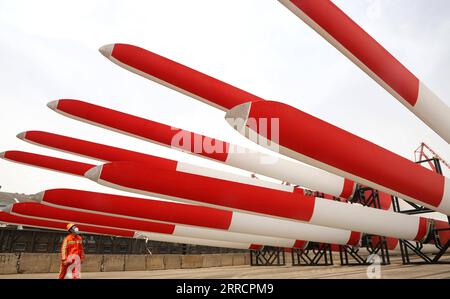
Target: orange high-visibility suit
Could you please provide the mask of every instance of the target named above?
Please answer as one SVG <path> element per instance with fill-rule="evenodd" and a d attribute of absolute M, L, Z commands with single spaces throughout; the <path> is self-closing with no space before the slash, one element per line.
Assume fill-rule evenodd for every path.
<path fill-rule="evenodd" d="M 72 265 L 71 272 L 72 270 L 72 276 L 75 280 L 80 278 L 79 274 L 80 264 L 77 269 L 74 263 L 82 262 L 84 259 L 84 254 L 83 250 L 82 237 L 78 235 L 68 234 L 70 235 L 66 236 L 62 244 L 61 251 L 61 266 L 60 270 L 59 279 L 64 279 L 67 273 L 68 268 Z"/>

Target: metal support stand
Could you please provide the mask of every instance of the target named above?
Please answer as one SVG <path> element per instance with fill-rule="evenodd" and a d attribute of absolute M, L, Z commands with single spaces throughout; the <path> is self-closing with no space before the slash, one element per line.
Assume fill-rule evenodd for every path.
<path fill-rule="evenodd" d="M 445 243 L 447 244 L 441 244 L 439 237 L 439 231 L 450 231 L 450 227 L 442 229 L 436 229 L 434 226 L 426 241 L 434 241 L 434 243 L 439 250 L 438 254 L 427 254 L 422 251 L 422 244 L 418 242 L 413 242 L 405 240 L 399 240 L 402 259 L 403 264 L 450 264 L 450 261 L 441 261 L 442 256 L 445 254 L 450 246 L 450 240 Z M 434 210 L 429 209 L 411 202 L 403 200 L 411 207 L 405 210 L 401 209 L 398 197 L 392 196 L 393 207 L 395 212 L 413 215 L 434 212 Z M 435 158 L 423 160 L 416 162 L 417 164 L 426 163 L 432 166 L 433 170 L 442 175 L 442 170 L 439 159 Z M 411 257 L 415 257 L 416 261 L 411 261 Z M 450 223 L 450 217 L 447 217 L 449 225 Z M 420 261 L 417 261 L 418 257 Z"/>
<path fill-rule="evenodd" d="M 381 204 L 379 194 L 377 190 L 371 188 L 358 185 L 356 189 L 354 197 L 352 198 L 351 202 L 356 202 L 366 206 L 374 208 L 381 209 Z M 386 239 L 384 236 L 376 236 L 379 238 L 379 242 L 375 245 L 372 241 L 372 235 L 366 234 L 363 239 L 366 248 L 370 255 L 374 254 L 378 255 L 381 259 L 381 265 L 390 265 L 390 259 L 388 247 Z M 367 259 L 362 257 L 358 252 L 359 250 L 355 248 L 347 246 L 340 246 L 341 265 L 363 265 L 368 264 Z M 353 262 L 349 262 L 349 257 L 352 258 Z"/>
<path fill-rule="evenodd" d="M 266 246 L 261 250 L 257 251 L 253 250 L 250 251 L 251 262 L 251 266 L 282 266 L 286 265 L 284 248 L 270 247 Z"/>
<path fill-rule="evenodd" d="M 387 242 L 385 237 L 381 237 L 377 245 L 372 242 L 371 235 L 366 235 L 366 238 L 370 239 L 367 243 L 366 248 L 370 254 L 370 255 L 374 254 L 379 256 L 381 259 L 381 265 L 389 265 L 390 263 L 390 257 Z"/>
<path fill-rule="evenodd" d="M 449 231 L 450 228 L 443 229 L 439 229 L 433 228 L 433 229 L 429 237 L 429 239 L 434 241 L 434 243 L 439 250 L 439 252 L 433 256 L 433 254 L 427 254 L 422 251 L 422 244 L 418 242 L 413 242 L 406 240 L 399 240 L 400 248 L 402 259 L 403 264 L 450 264 L 450 261 L 443 261 L 439 260 L 444 256 L 450 246 L 450 240 L 445 243 L 447 244 L 441 244 L 438 232 L 443 231 Z M 394 196 L 392 198 L 394 206 L 394 211 L 411 215 L 416 214 L 428 213 L 433 211 L 406 201 L 413 209 L 404 210 L 402 211 L 399 205 L 399 199 Z M 420 261 L 411 261 L 412 256 L 413 257 L 419 258 Z"/>
<path fill-rule="evenodd" d="M 306 249 L 292 249 L 292 266 L 326 266 L 333 265 L 333 262 L 331 246 L 330 244 L 321 244 L 310 242 Z"/>
<path fill-rule="evenodd" d="M 341 265 L 363 265 L 370 264 L 365 260 L 367 259 L 363 257 L 358 253 L 359 249 L 360 248 L 355 248 L 351 246 L 344 245 L 340 245 L 342 246 L 339 246 L 339 251 L 340 261 Z M 350 261 L 352 260 L 353 262 Z"/>
<path fill-rule="evenodd" d="M 381 260 L 380 265 L 390 265 L 390 258 L 386 240 L 385 238 L 380 238 L 379 242 L 375 245 L 371 240 L 371 235 L 365 235 L 364 237 L 365 239 L 363 243 L 366 244 L 366 248 L 370 256 L 365 257 L 361 255 L 358 248 L 351 246 L 339 246 L 339 250 L 340 260 L 341 265 L 349 265 L 347 266 L 356 265 L 367 265 L 371 264 L 368 258 L 372 255 L 378 255 Z"/>

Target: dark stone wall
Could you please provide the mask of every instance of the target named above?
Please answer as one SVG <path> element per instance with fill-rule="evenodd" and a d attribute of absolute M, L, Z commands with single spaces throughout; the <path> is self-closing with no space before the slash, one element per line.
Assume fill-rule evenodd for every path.
<path fill-rule="evenodd" d="M 190 254 L 229 253 L 248 252 L 245 250 L 241 250 L 184 244 L 150 241 L 146 242 L 145 240 L 128 238 L 83 234 L 84 249 L 87 254 Z M 24 227 L 24 230 L 19 230 L 14 226 L 8 226 L 0 229 L 0 253 L 28 252 L 29 253 L 58 253 L 63 239 L 67 234 L 63 232 L 58 232 L 47 230 Z"/>

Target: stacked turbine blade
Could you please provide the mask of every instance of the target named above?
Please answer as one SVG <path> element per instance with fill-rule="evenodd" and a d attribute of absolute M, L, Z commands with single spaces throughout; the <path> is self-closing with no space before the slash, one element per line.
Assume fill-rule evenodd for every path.
<path fill-rule="evenodd" d="M 450 179 L 423 167 L 398 155 L 357 136 L 286 104 L 272 101 L 246 103 L 239 105 L 228 112 L 227 119 L 238 118 L 242 120 L 239 126 L 232 126 L 246 137 L 252 138 L 255 134 L 265 142 L 255 141 L 262 145 L 272 149 L 275 143 L 280 153 L 330 172 L 341 175 L 368 186 L 425 206 L 450 216 Z M 269 135 L 271 128 L 261 131 L 254 124 L 268 119 L 277 119 L 279 134 L 276 139 Z M 335 145 L 332 150 L 325 143 L 330 142 Z M 358 151 L 350 155 L 356 147 Z"/>
<path fill-rule="evenodd" d="M 127 197 L 73 190 L 49 190 L 34 198 L 44 204 L 55 206 L 61 206 L 71 209 L 87 211 L 94 211 L 98 213 L 134 217 L 132 218 L 181 224 L 214 229 L 228 230 L 235 232 L 259 235 L 277 236 L 287 238 L 296 239 L 293 244 L 307 240 L 345 245 L 357 245 L 361 235 L 356 232 L 307 224 L 275 219 L 268 217 L 228 211 L 192 205 L 138 198 Z M 57 171 L 62 168 L 70 168 L 65 165 L 69 163 L 74 170 L 79 162 L 39 155 L 39 167 Z M 37 154 L 13 151 L 4 153 L 8 160 L 33 166 L 33 159 Z M 50 162 L 45 165 L 45 161 Z M 83 163 L 79 163 L 82 168 Z"/>
<path fill-rule="evenodd" d="M 441 212 L 450 216 L 450 179 L 426 169 L 364 139 L 286 104 L 267 100 L 150 51 L 128 44 L 112 44 L 100 48 L 100 52 L 111 61 L 128 70 L 223 111 L 228 122 L 240 133 L 250 139 L 297 161 L 248 149 L 220 140 L 79 100 L 60 99 L 47 104 L 52 110 L 71 118 L 258 174 L 289 183 L 285 184 L 251 178 L 116 147 L 47 132 L 29 131 L 17 135 L 20 139 L 41 146 L 101 161 L 103 166 L 20 151 L 8 151 L 0 154 L 1 159 L 85 178 L 107 187 L 166 200 L 135 197 L 68 189 L 47 190 L 31 196 L 0 194 L 0 198 L 9 205 L 0 212 L 0 222 L 62 230 L 67 222 L 77 222 L 83 232 L 221 247 L 258 250 L 265 246 L 305 249 L 309 242 L 359 246 L 362 233 L 388 237 L 390 250 L 398 247 L 398 239 L 425 241 L 433 225 L 438 228 L 449 227 L 446 223 L 393 212 L 390 197 L 394 195 Z M 326 0 L 279 0 L 287 7 L 360 67 L 445 140 L 450 143 L 450 109 L 405 67 L 330 1 Z M 356 188 L 363 185 L 379 190 L 381 210 L 348 203 L 354 197 Z M 305 188 L 323 194 L 325 198 L 312 196 Z M 442 239 L 448 240 L 448 235 L 441 233 Z M 373 242 L 378 243 L 382 240 L 374 237 Z"/>

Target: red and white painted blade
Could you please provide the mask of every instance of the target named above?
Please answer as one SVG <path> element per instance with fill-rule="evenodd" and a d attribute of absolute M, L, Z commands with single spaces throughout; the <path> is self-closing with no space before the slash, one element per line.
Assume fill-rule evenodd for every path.
<path fill-rule="evenodd" d="M 131 162 L 114 162 L 93 168 L 87 172 L 85 176 L 105 186 L 136 193 L 164 198 L 172 200 L 199 203 L 206 206 L 217 207 L 228 210 L 272 217 L 317 225 L 359 231 L 379 235 L 414 240 L 420 240 L 424 238 L 428 230 L 428 221 L 424 218 L 407 215 L 356 205 L 307 196 L 302 193 L 292 193 L 233 182 L 197 175 L 180 172 L 169 169 L 154 168 L 150 166 Z M 173 188 L 174 184 L 178 188 Z"/>
<path fill-rule="evenodd" d="M 390 151 L 335 126 L 302 111 L 283 103 L 272 101 L 263 102 L 246 103 L 229 110 L 226 117 L 227 121 L 240 133 L 261 145 L 297 160 L 336 174 L 351 180 L 370 187 L 425 206 L 450 216 L 450 179 L 423 167 Z M 260 122 L 267 123 L 267 127 L 258 126 Z M 242 119 L 237 126 L 235 118 Z M 333 147 L 326 146 L 333 143 Z"/>
<path fill-rule="evenodd" d="M 136 223 L 139 221 L 115 217 L 88 213 L 46 206 L 38 203 L 31 203 L 19 203 L 12 205 L 8 211 L 13 216 L 30 218 L 39 221 L 53 221 L 56 219 L 65 223 L 70 222 L 75 222 L 81 229 L 86 226 L 91 226 L 98 227 L 102 229 L 121 232 L 129 231 L 124 235 L 134 237 L 145 237 L 154 241 L 170 242 L 188 244 L 211 246 L 239 249 L 250 249 L 256 245 L 224 240 L 212 240 L 200 238 L 196 238 L 174 235 L 172 234 L 174 227 L 172 225 L 157 223 Z M 132 226 L 144 227 L 145 231 L 139 231 L 129 230 Z"/>
<path fill-rule="evenodd" d="M 210 219 L 206 216 L 213 212 L 220 213 L 224 211 L 217 209 L 211 209 L 202 212 L 203 207 L 173 203 L 169 203 L 146 199 L 147 213 L 143 219 L 161 221 L 161 215 L 152 213 L 165 207 L 170 207 L 170 211 L 168 210 L 163 222 L 182 224 L 217 229 L 225 229 L 235 232 L 254 235 L 269 236 L 291 239 L 295 239 L 294 248 L 304 240 L 345 245 L 357 245 L 361 236 L 360 233 L 339 229 L 319 226 L 255 215 L 226 211 L 227 215 L 223 220 L 228 224 L 228 217 L 232 217 L 233 225 L 221 226 L 216 227 L 216 223 L 220 217 L 216 213 L 210 222 L 193 222 L 191 215 L 201 213 L 193 219 Z M 115 197 L 122 199 L 122 203 L 145 200 L 131 197 L 122 197 L 110 194 L 97 194 L 93 196 L 90 192 L 78 194 L 83 191 L 70 190 L 58 195 L 52 202 L 46 202 L 49 204 L 88 211 L 103 212 L 97 207 L 106 205 L 106 203 L 92 204 L 101 196 L 105 201 Z M 80 171 L 85 169 L 84 163 L 29 153 L 13 151 L 7 151 L 4 155 L 8 160 L 33 166 L 59 171 L 63 169 L 73 171 L 66 173 L 79 175 Z M 124 204 L 120 210 L 114 209 L 104 213 L 126 216 L 130 209 L 129 204 Z M 177 219 L 177 214 L 171 213 L 175 209 L 180 209 L 180 214 L 188 218 Z M 79 207 L 81 199 L 88 199 L 87 206 Z M 193 207 L 192 211 L 186 214 L 187 206 Z M 113 203 L 115 208 L 119 207 L 117 200 Z M 73 196 L 74 201 L 66 201 Z M 161 202 L 163 206 L 157 205 Z M 56 190 L 50 193 L 55 194 Z"/>
<path fill-rule="evenodd" d="M 260 174 L 338 197 L 349 198 L 353 195 L 356 184 L 351 181 L 322 170 L 285 159 L 265 154 L 206 136 L 187 131 L 128 114 L 77 100 L 60 100 L 49 103 L 49 107 L 57 112 L 69 117 L 91 124 L 116 131 L 151 142 L 177 149 L 245 170 Z M 27 134 L 26 139 L 53 147 L 55 143 L 46 141 L 42 138 L 36 137 L 36 133 Z"/>
<path fill-rule="evenodd" d="M 281 238 L 296 239 L 293 248 L 304 240 L 345 245 L 357 245 L 360 239 L 359 233 L 301 223 L 242 213 L 195 205 L 115 195 L 68 189 L 52 189 L 36 195 L 35 199 L 44 204 L 66 208 L 71 210 L 93 212 L 97 214 L 114 215 L 126 218 L 142 220 L 149 220 L 159 222 L 181 224 L 187 226 L 201 227 L 216 230 L 224 230 L 246 234 L 266 236 L 274 236 Z M 269 241 L 265 242 L 258 242 L 267 245 Z"/>
<path fill-rule="evenodd" d="M 329 0 L 278 0 L 285 6 L 360 68 L 440 136 L 450 144 L 450 108 L 410 71 L 379 43 L 333 3 Z"/>
<path fill-rule="evenodd" d="M 12 208 L 12 204 L 4 209 L 0 210 L 0 223 L 15 225 L 21 225 L 40 228 L 56 230 L 63 231 L 67 231 L 67 222 L 56 221 L 52 219 L 46 220 L 36 219 L 28 217 L 19 216 L 10 214 L 9 212 Z M 108 235 L 124 237 L 134 237 L 134 232 L 123 230 L 118 229 L 106 228 L 80 224 L 78 227 L 82 233 L 98 234 L 103 235 Z"/>
<path fill-rule="evenodd" d="M 151 233 L 164 234 L 195 239 L 201 239 L 239 243 L 245 243 L 249 246 L 253 244 L 260 244 L 268 246 L 283 247 L 294 247 L 296 240 L 245 234 L 232 232 L 208 229 L 200 227 L 177 225 L 170 223 L 166 223 L 144 220 L 138 220 L 115 216 L 96 213 L 93 211 L 85 211 L 58 207 L 44 201 L 45 205 L 34 202 L 20 205 L 15 205 L 11 211 L 18 215 L 40 219 L 52 219 L 60 221 L 71 222 L 79 224 L 94 225 L 98 227 L 115 228 L 125 230 L 137 231 L 145 233 Z M 88 195 L 93 196 L 93 193 L 85 193 L 79 192 L 78 195 Z"/>

